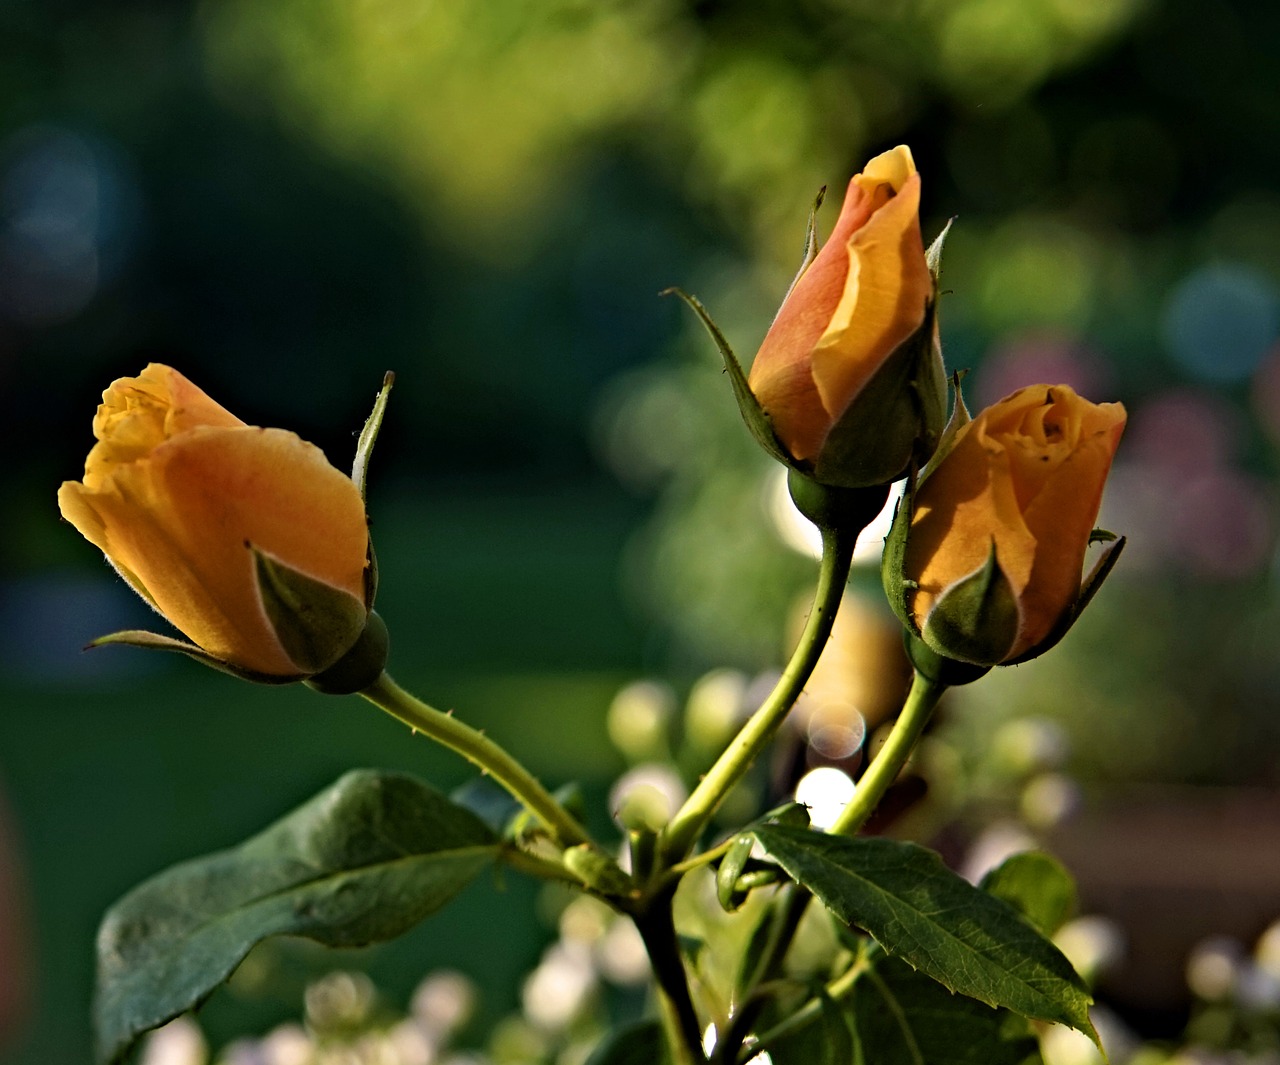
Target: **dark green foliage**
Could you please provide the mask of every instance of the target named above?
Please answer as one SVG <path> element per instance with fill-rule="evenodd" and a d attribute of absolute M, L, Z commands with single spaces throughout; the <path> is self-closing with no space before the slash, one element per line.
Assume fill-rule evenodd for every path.
<path fill-rule="evenodd" d="M 1087 1013 L 1091 997 L 1065 957 L 1010 905 L 975 887 L 946 868 L 936 854 L 914 844 L 876 838 L 851 839 L 773 825 L 754 829 L 762 845 L 793 879 L 810 890 L 842 921 L 865 929 L 889 952 L 951 990 L 994 1006 L 1002 1006 L 1030 1018 L 1066 1024 L 1098 1040 Z"/>
<path fill-rule="evenodd" d="M 360 946 L 396 937 L 445 904 L 494 859 L 500 846 L 494 834 L 475 816 L 408 775 L 357 769 L 258 835 L 236 847 L 177 865 L 135 888 L 107 912 L 98 936 L 98 971 L 95 1016 L 98 1061 L 118 1062 L 141 1034 L 198 1005 L 228 977 L 253 946 L 270 935 L 298 935 L 335 947 Z"/>
<path fill-rule="evenodd" d="M 897 959 L 880 957 L 872 971 L 859 979 L 847 1005 L 853 1017 L 859 1047 L 851 1060 L 858 1065 L 1040 1065 L 1038 1043 L 1027 1020 L 1008 1010 L 992 1008 L 964 995 L 951 993 L 940 984 Z"/>

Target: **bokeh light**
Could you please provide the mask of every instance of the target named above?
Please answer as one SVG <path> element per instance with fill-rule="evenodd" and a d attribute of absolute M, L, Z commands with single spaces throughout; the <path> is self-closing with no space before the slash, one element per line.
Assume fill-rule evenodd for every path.
<path fill-rule="evenodd" d="M 1175 361 L 1192 376 L 1206 382 L 1223 383 L 1241 381 L 1251 375 L 1280 335 L 1280 296 L 1273 282 L 1256 270 L 1233 264 L 1209 264 L 1199 268 L 1182 281 L 1170 294 L 1163 316 L 1164 339 Z"/>

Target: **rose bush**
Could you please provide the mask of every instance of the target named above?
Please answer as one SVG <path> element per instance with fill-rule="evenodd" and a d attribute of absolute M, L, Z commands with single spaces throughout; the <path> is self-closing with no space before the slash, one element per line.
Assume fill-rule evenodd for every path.
<path fill-rule="evenodd" d="M 1055 640 L 1074 617 L 1081 595 L 1084 558 L 1099 510 L 1104 485 L 1125 424 L 1125 409 L 1118 403 L 1091 404 L 1065 385 L 1037 385 L 1013 393 L 961 427 L 934 469 L 920 481 L 911 503 L 910 521 L 903 548 L 886 551 L 886 585 L 903 621 L 934 651 L 946 657 L 985 667 L 1028 657 Z"/>
<path fill-rule="evenodd" d="M 246 425 L 172 368 L 152 363 L 137 377 L 116 380 L 105 393 L 92 427 L 97 442 L 88 455 L 82 482 L 66 481 L 57 493 L 61 512 L 147 601 L 210 658 L 257 679 L 297 680 L 322 672 L 344 656 L 365 630 L 372 598 L 368 528 L 362 494 L 351 478 L 334 468 L 319 449 L 287 431 Z"/>
<path fill-rule="evenodd" d="M 935 281 L 924 252 L 919 221 L 920 179 L 908 147 L 900 146 L 873 159 L 851 182 L 832 237 L 796 279 L 752 363 L 748 379 L 751 391 L 768 418 L 778 441 L 798 466 L 821 483 L 851 488 L 886 483 L 903 474 L 921 435 L 927 438 L 926 454 L 945 418 L 945 385 L 934 320 Z"/>

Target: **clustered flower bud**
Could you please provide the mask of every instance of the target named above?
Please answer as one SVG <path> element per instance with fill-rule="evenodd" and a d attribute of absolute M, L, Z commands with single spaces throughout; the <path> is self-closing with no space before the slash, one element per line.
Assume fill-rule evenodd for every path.
<path fill-rule="evenodd" d="M 1122 405 L 1089 403 L 1065 386 L 1036 385 L 1003 399 L 970 423 L 957 387 L 955 410 L 946 428 L 946 385 L 936 322 L 941 237 L 926 253 L 919 224 L 920 180 L 908 147 L 900 146 L 871 160 L 851 181 L 834 233 L 819 252 L 811 224 L 807 256 L 746 375 L 700 302 L 686 296 L 720 347 L 742 414 L 754 436 L 773 457 L 790 468 L 789 485 L 798 508 L 821 528 L 858 531 L 868 523 L 889 483 L 909 474 L 912 482 L 888 543 L 882 569 L 885 587 L 913 642 L 918 669 L 927 657 L 965 666 L 947 671 L 951 684 L 1039 654 L 1062 637 L 1113 565 L 1124 542 L 1094 529 L 1105 481 L 1126 419 Z M 1085 550 L 1094 539 L 1113 541 L 1088 579 L 1081 578 Z"/>

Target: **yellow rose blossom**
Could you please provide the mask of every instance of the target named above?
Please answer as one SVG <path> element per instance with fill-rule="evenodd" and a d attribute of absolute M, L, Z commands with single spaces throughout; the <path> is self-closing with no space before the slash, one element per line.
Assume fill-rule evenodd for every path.
<path fill-rule="evenodd" d="M 990 407 L 960 429 L 938 467 L 922 481 L 915 495 L 902 575 L 907 580 L 906 603 L 913 625 L 936 652 L 986 665 L 1016 660 L 1046 641 L 1074 609 L 1081 592 L 1084 557 L 1099 510 L 1104 485 L 1125 424 L 1125 409 L 1118 403 L 1091 404 L 1065 385 L 1037 385 L 1016 392 Z M 1008 618 L 988 621 L 991 626 L 1007 633 L 991 661 L 977 661 L 942 641 L 930 617 L 947 593 L 982 574 L 993 557 L 1012 600 Z"/>
<path fill-rule="evenodd" d="M 817 471 L 819 481 L 852 487 L 887 482 L 900 474 L 908 462 L 919 421 L 942 421 L 944 389 L 930 318 L 935 286 L 923 247 L 919 221 L 920 179 L 908 147 L 900 146 L 873 159 L 849 184 L 842 211 L 830 239 L 799 277 L 781 307 L 751 367 L 748 382 L 782 446 L 799 464 Z M 855 413 L 862 424 L 850 425 L 847 417 L 877 374 L 910 341 L 916 346 L 884 392 Z M 865 455 L 882 447 L 893 453 L 882 457 Z M 908 430 L 902 440 L 894 439 L 903 425 Z M 854 473 L 847 469 L 851 459 L 860 468 Z"/>
<path fill-rule="evenodd" d="M 359 638 L 368 615 L 369 539 L 363 499 L 352 479 L 331 466 L 319 449 L 287 431 L 246 425 L 172 368 L 152 363 L 138 377 L 117 379 L 105 393 L 92 427 L 97 442 L 86 460 L 83 482 L 65 481 L 57 496 L 62 513 L 108 560 L 138 593 L 207 655 L 239 671 L 279 680 L 298 679 L 325 670 Z M 283 597 L 264 601 L 263 565 Z M 293 595 L 298 581 L 321 592 L 319 599 Z M 283 628 L 277 606 L 284 601 L 292 619 Z"/>

